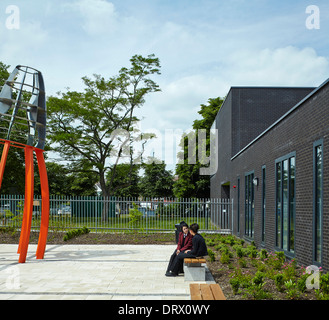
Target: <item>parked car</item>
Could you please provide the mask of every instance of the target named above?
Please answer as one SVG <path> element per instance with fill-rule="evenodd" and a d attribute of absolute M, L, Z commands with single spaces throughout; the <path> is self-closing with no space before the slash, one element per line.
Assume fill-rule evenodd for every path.
<path fill-rule="evenodd" d="M 63 206 L 58 210 L 57 214 L 60 215 L 67 215 L 65 216 L 71 215 L 71 206 Z"/>

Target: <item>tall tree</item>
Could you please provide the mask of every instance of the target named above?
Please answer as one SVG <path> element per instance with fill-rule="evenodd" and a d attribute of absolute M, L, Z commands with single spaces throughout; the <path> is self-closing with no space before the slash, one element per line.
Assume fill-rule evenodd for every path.
<path fill-rule="evenodd" d="M 208 198 L 210 195 L 210 177 L 201 175 L 199 173 L 200 168 L 203 167 L 197 158 L 196 164 L 188 164 L 188 137 L 184 137 L 181 141 L 180 145 L 182 149 L 179 156 L 184 160 L 184 164 L 176 164 L 176 174 L 178 178 L 174 185 L 173 189 L 175 197 L 185 197 Z M 197 129 L 205 129 L 209 131 L 223 102 L 223 98 L 217 97 L 219 98 L 211 98 L 208 100 L 208 104 L 202 104 L 199 113 L 202 117 L 202 119 L 194 121 L 193 126 L 194 132 L 189 134 L 196 134 Z M 208 135 L 206 144 L 209 151 L 210 142 L 209 135 Z M 195 146 L 194 154 L 198 155 L 198 143 Z"/>
<path fill-rule="evenodd" d="M 163 160 L 161 163 L 155 163 L 154 161 L 150 161 L 142 165 L 145 171 L 143 176 L 140 180 L 139 188 L 140 190 L 140 195 L 147 197 L 173 197 L 173 192 L 172 190 L 173 186 L 173 176 L 171 171 L 166 170 L 166 166 Z"/>
<path fill-rule="evenodd" d="M 112 181 L 112 195 L 120 197 L 139 197 L 139 185 L 138 187 L 140 165 L 128 164 L 124 163 L 122 164 L 118 164 L 115 173 L 115 177 L 116 178 L 112 179 L 113 170 L 108 171 L 107 176 L 107 183 L 110 183 Z"/>
<path fill-rule="evenodd" d="M 102 192 L 105 197 L 112 195 L 112 186 L 116 173 L 116 167 L 124 153 L 130 160 L 132 148 L 128 147 L 132 137 L 127 137 L 127 133 L 132 133 L 134 128 L 134 122 L 138 120 L 134 114 L 135 110 L 143 105 L 147 95 L 161 90 L 157 84 L 151 77 L 160 73 L 160 61 L 153 54 L 145 57 L 138 55 L 133 56 L 130 60 L 131 64 L 130 68 L 121 68 L 118 75 L 111 77 L 107 80 L 99 75 L 94 75 L 94 80 L 84 76 L 83 81 L 86 87 L 84 92 L 69 91 L 56 97 L 50 97 L 47 104 L 49 121 L 49 137 L 55 145 L 54 150 L 60 153 L 63 158 L 74 164 L 74 170 L 95 173 L 98 178 Z M 106 183 L 106 173 L 112 169 L 112 182 Z"/>

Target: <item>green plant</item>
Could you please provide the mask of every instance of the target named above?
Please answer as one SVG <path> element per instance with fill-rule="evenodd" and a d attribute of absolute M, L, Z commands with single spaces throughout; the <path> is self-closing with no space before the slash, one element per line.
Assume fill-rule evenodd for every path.
<path fill-rule="evenodd" d="M 238 259 L 239 265 L 241 268 L 246 268 L 247 267 L 247 263 L 245 259 L 243 257 Z"/>
<path fill-rule="evenodd" d="M 309 274 L 306 273 L 306 274 L 300 276 L 300 277 L 297 282 L 297 286 L 298 290 L 302 293 L 304 293 L 306 289 L 306 281 L 309 275 Z"/>
<path fill-rule="evenodd" d="M 286 290 L 286 294 L 289 299 L 297 299 L 299 297 L 299 293 L 298 292 L 296 283 L 292 281 L 292 279 L 288 280 L 290 281 L 285 281 L 284 286 L 285 284 Z"/>
<path fill-rule="evenodd" d="M 253 279 L 252 278 L 252 283 L 255 285 L 259 285 L 264 283 L 264 279 L 265 275 L 263 272 L 257 271 Z"/>
<path fill-rule="evenodd" d="M 274 276 L 274 282 L 276 287 L 279 292 L 282 292 L 283 291 L 284 279 L 283 275 L 280 273 L 279 273 Z"/>
<path fill-rule="evenodd" d="M 278 258 L 281 263 L 284 263 L 285 261 L 285 255 L 283 251 L 277 251 L 275 254 L 277 258 Z"/>
<path fill-rule="evenodd" d="M 228 264 L 230 262 L 230 258 L 229 254 L 225 253 L 224 253 L 221 255 L 220 262 L 224 264 Z"/>
<path fill-rule="evenodd" d="M 325 274 L 321 274 L 320 277 L 320 288 L 325 295 L 329 295 L 329 273 Z"/>
<path fill-rule="evenodd" d="M 134 208 L 130 208 L 129 211 L 129 224 L 136 228 L 139 226 L 139 223 L 143 215 L 143 213 L 138 210 L 138 206 L 134 203 L 132 204 Z"/>
<path fill-rule="evenodd" d="M 259 253 L 259 256 L 261 260 L 264 260 L 268 258 L 268 254 L 266 249 L 262 249 Z"/>
<path fill-rule="evenodd" d="M 208 253 L 208 257 L 209 256 L 211 262 L 215 261 L 215 254 L 211 249 L 207 249 Z"/>
<path fill-rule="evenodd" d="M 247 289 L 247 293 L 256 300 L 270 299 L 272 296 L 271 294 L 263 289 L 264 285 L 264 283 L 261 283 L 261 284 L 249 286 Z"/>
<path fill-rule="evenodd" d="M 236 246 L 236 251 L 237 257 L 242 258 L 244 255 L 243 251 L 242 248 L 243 250 L 242 246 L 238 246 L 240 245 Z"/>
<path fill-rule="evenodd" d="M 206 239 L 205 242 L 206 240 L 206 245 L 209 246 L 214 246 L 215 244 L 213 239 Z"/>
<path fill-rule="evenodd" d="M 233 278 L 228 282 L 230 282 L 233 292 L 236 295 L 237 294 L 240 286 L 240 280 L 237 278 Z"/>
<path fill-rule="evenodd" d="M 89 233 L 91 231 L 88 228 L 84 227 L 83 228 L 71 230 L 67 232 L 65 236 L 63 238 L 64 241 L 67 241 L 75 237 L 80 236 L 80 235 Z"/>
<path fill-rule="evenodd" d="M 249 245 L 247 248 L 247 252 L 249 257 L 252 258 L 256 258 L 258 253 L 256 247 L 252 245 Z"/>

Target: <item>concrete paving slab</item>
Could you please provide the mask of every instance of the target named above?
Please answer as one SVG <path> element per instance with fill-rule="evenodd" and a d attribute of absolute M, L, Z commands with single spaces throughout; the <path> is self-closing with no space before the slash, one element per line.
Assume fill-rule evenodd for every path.
<path fill-rule="evenodd" d="M 56 300 L 99 300 L 103 299 L 110 300 L 189 300 L 189 281 L 185 281 L 183 275 L 176 277 L 166 277 L 165 272 L 171 255 L 175 248 L 175 245 L 47 245 L 45 259 L 37 261 L 35 257 L 36 245 L 30 245 L 27 257 L 26 263 L 18 264 L 17 245 L 0 244 L 0 300 L 43 300 L 47 299 Z M 209 271 L 205 283 L 214 283 Z"/>

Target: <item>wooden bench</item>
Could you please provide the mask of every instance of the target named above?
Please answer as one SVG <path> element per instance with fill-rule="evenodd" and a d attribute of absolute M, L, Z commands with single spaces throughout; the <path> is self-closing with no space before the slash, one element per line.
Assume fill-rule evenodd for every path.
<path fill-rule="evenodd" d="M 202 258 L 185 258 L 184 261 L 185 264 L 195 264 L 200 263 L 198 264 L 205 263 L 206 263 L 206 259 Z"/>
<path fill-rule="evenodd" d="M 198 258 L 185 258 L 184 261 L 184 275 L 185 281 L 205 281 L 206 275 L 205 270 L 205 266 L 201 265 L 206 263 L 206 259 L 202 258 L 204 257 L 200 257 Z"/>
<path fill-rule="evenodd" d="M 190 286 L 190 294 L 191 300 L 226 300 L 225 296 L 222 291 L 219 285 L 220 284 L 205 284 L 191 283 Z"/>

